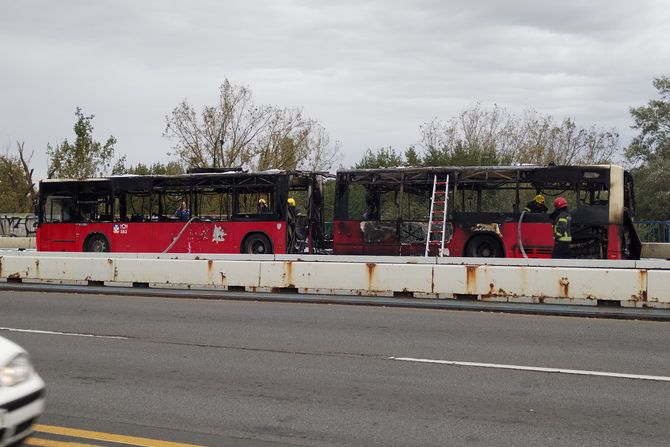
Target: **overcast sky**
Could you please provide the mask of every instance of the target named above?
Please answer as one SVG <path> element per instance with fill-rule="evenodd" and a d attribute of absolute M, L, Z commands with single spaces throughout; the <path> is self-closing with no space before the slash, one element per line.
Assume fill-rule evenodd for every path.
<path fill-rule="evenodd" d="M 559 119 L 571 117 L 584 127 L 617 128 L 626 146 L 632 135 L 629 107 L 643 104 L 656 95 L 652 78 L 670 74 L 670 7 L 667 0 L 551 1 L 530 0 L 318 1 L 297 0 L 197 1 L 1 1 L 0 8 L 0 150 L 15 149 L 17 139 L 36 151 L 33 162 L 39 177 L 46 171 L 46 145 L 72 139 L 75 107 L 94 115 L 95 138 L 104 141 L 111 133 L 118 139 L 117 154 L 126 154 L 130 163 L 167 161 L 170 141 L 162 137 L 166 115 L 184 98 L 198 108 L 216 102 L 218 85 L 225 79 L 252 89 L 256 103 L 300 107 L 308 117 L 319 120 L 342 146 L 346 167 L 358 160 L 366 149 L 391 146 L 402 150 L 419 139 L 419 125 L 437 117 L 447 120 L 477 101 L 488 107 L 495 103 L 515 113 L 531 108 Z"/>

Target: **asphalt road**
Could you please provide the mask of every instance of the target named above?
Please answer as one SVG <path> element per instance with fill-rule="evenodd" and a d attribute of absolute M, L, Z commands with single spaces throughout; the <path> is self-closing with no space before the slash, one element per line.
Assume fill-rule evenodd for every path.
<path fill-rule="evenodd" d="M 668 446 L 670 434 L 670 323 L 337 305 L 172 299 L 0 291 L 0 334 L 27 347 L 48 386 L 48 409 L 41 423 L 218 447 L 237 446 L 381 446 L 516 445 Z M 393 360 L 399 357 L 418 359 L 482 363 L 478 367 Z M 506 369 L 519 366 L 581 371 L 577 373 Z M 656 376 L 651 378 L 592 375 L 602 373 Z"/>

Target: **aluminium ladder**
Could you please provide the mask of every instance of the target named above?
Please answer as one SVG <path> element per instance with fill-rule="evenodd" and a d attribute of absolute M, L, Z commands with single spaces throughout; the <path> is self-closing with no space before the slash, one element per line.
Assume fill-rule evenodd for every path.
<path fill-rule="evenodd" d="M 429 256 L 429 251 L 430 245 L 435 245 L 439 244 L 438 253 L 439 258 L 444 256 L 444 245 L 446 229 L 448 198 L 449 175 L 447 175 L 445 181 L 438 181 L 437 175 L 434 175 L 434 179 L 432 193 L 429 219 L 429 223 L 426 236 L 425 256 Z M 437 189 L 444 184 L 444 189 Z M 432 235 L 439 235 L 434 240 Z"/>

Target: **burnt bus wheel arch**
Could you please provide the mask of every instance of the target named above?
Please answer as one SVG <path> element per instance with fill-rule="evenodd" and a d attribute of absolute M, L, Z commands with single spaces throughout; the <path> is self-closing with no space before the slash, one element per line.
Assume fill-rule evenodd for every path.
<path fill-rule="evenodd" d="M 95 233 L 88 236 L 85 241 L 83 247 L 85 252 L 110 252 L 110 245 L 108 240 L 103 234 Z"/>
<path fill-rule="evenodd" d="M 241 249 L 241 253 L 254 254 L 272 254 L 273 252 L 272 245 L 270 240 L 265 234 L 261 233 L 251 233 L 246 235 L 243 241 Z"/>
<path fill-rule="evenodd" d="M 464 251 L 464 256 L 469 257 L 487 257 L 494 258 L 505 257 L 504 249 L 500 240 L 495 234 L 480 234 L 472 237 L 471 238 L 466 245 Z"/>

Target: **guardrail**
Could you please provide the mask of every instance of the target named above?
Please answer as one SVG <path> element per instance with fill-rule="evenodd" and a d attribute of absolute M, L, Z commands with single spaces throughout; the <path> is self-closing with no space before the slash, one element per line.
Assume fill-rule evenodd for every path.
<path fill-rule="evenodd" d="M 0 280 L 12 282 L 35 282 L 168 288 L 200 288 L 242 291 L 294 292 L 312 294 L 340 294 L 368 296 L 392 296 L 473 300 L 526 303 L 605 305 L 670 309 L 670 261 L 561 260 L 460 258 L 299 256 L 295 255 L 234 255 L 76 254 L 23 252 L 0 256 Z"/>
<path fill-rule="evenodd" d="M 670 242 L 670 221 L 638 221 L 634 223 L 638 235 L 641 241 L 655 243 L 666 243 Z"/>

